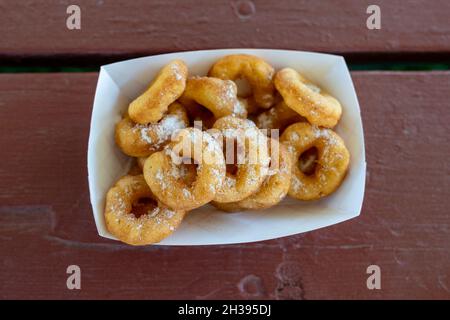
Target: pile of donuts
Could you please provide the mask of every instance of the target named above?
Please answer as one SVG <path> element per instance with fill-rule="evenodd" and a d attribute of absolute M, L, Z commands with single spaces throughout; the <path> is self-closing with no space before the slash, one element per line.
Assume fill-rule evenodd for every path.
<path fill-rule="evenodd" d="M 297 70 L 285 68 L 276 72 L 272 66 L 262 59 L 253 55 L 238 54 L 223 57 L 210 68 L 207 76 L 188 76 L 188 68 L 182 60 L 174 60 L 162 68 L 144 92 L 131 103 L 115 129 L 115 143 L 125 154 L 135 159 L 127 175 L 119 179 L 107 194 L 104 214 L 107 230 L 120 240 L 131 245 L 144 245 L 159 242 L 174 232 L 188 212 L 209 203 L 225 212 L 265 209 L 274 206 L 287 196 L 303 201 L 316 200 L 331 194 L 339 187 L 347 172 L 350 156 L 343 140 L 332 129 L 337 125 L 342 113 L 341 104 L 332 96 L 305 78 Z"/>

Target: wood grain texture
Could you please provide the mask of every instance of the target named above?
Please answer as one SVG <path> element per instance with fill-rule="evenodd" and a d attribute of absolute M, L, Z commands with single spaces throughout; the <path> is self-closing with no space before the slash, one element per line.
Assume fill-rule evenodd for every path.
<path fill-rule="evenodd" d="M 250 244 L 204 247 L 156 247 L 135 248 L 97 237 L 88 197 L 86 154 L 91 108 L 98 74 L 42 74 L 0 75 L 0 148 L 1 152 L 0 183 L 0 298 L 74 298 L 218 299 L 223 298 L 249 299 L 386 298 L 450 298 L 450 200 L 448 193 L 450 182 L 450 149 L 447 144 L 450 133 L 449 92 L 450 72 L 414 73 L 354 72 L 353 77 L 361 106 L 366 139 L 368 170 L 366 195 L 361 216 L 351 221 L 309 233 L 268 241 Z M 366 288 L 366 267 L 372 264 L 380 265 L 382 273 L 382 289 L 374 292 Z M 80 265 L 82 272 L 82 290 L 66 290 L 66 267 L 71 264 Z"/>
<path fill-rule="evenodd" d="M 154 0 L 117 1 L 103 0 L 82 0 L 75 2 L 81 7 L 81 30 L 70 30 L 66 28 L 67 8 L 72 2 L 67 0 L 46 2 L 35 0 L 13 1 L 0 0 L 0 58 L 33 58 L 63 56 L 71 60 L 81 57 L 135 56 L 169 52 L 213 48 L 271 48 L 334 52 L 347 54 L 362 53 L 439 53 L 450 54 L 450 2 L 446 0 L 427 1 L 423 0 L 381 0 L 376 2 L 381 8 L 382 30 L 369 30 L 366 26 L 367 15 L 366 8 L 374 2 L 370 0 L 315 1 L 303 0 L 221 0 L 217 1 L 201 0 L 180 1 Z"/>

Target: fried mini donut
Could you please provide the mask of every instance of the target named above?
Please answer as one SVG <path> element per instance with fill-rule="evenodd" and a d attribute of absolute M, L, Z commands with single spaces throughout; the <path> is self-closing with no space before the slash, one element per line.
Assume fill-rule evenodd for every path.
<path fill-rule="evenodd" d="M 223 183 L 226 169 L 223 154 L 217 141 L 210 136 L 207 132 L 203 132 L 195 128 L 188 128 L 182 130 L 168 146 L 165 150 L 152 154 L 144 164 L 144 176 L 153 193 L 164 203 L 170 207 L 176 209 L 191 210 L 201 206 L 211 201 L 215 196 L 217 191 Z M 182 179 L 181 164 L 175 162 L 174 156 L 177 158 L 188 158 L 194 160 L 198 165 L 196 172 L 196 179 L 191 183 L 187 183 Z"/>
<path fill-rule="evenodd" d="M 186 88 L 183 94 L 180 98 L 180 102 L 184 105 L 192 105 L 192 103 L 197 103 L 203 106 L 212 112 L 216 119 L 230 115 L 234 115 L 238 117 L 245 118 L 247 117 L 247 111 L 239 101 L 237 97 L 237 89 L 236 84 L 232 81 L 209 77 L 202 77 L 197 76 L 187 79 Z"/>
<path fill-rule="evenodd" d="M 226 176 L 214 199 L 217 202 L 234 202 L 239 201 L 249 196 L 258 190 L 262 184 L 266 176 L 269 167 L 270 159 L 267 148 L 267 137 L 261 133 L 254 123 L 249 120 L 228 116 L 217 120 L 212 129 L 219 130 L 222 136 L 221 140 L 226 139 L 226 148 L 225 152 L 227 165 L 233 165 L 235 172 L 226 172 Z M 230 146 L 229 141 L 233 142 L 237 142 L 236 155 L 233 149 L 232 153 L 226 149 Z M 228 157 L 231 154 L 233 158 Z"/>
<path fill-rule="evenodd" d="M 281 134 L 285 129 L 285 128 L 294 123 L 298 122 L 307 121 L 296 112 L 287 106 L 283 100 L 270 109 L 258 115 L 255 122 L 258 128 L 263 129 L 279 129 Z"/>
<path fill-rule="evenodd" d="M 107 229 L 112 234 L 120 240 L 131 245 L 145 245 L 159 242 L 171 234 L 180 224 L 185 214 L 185 211 L 169 209 L 156 199 L 144 179 L 143 175 L 128 175 L 121 178 L 108 192 L 106 196 L 106 202 L 104 215 Z M 138 201 L 146 198 L 147 202 L 140 202 Z"/>
<path fill-rule="evenodd" d="M 167 111 L 168 107 L 180 97 L 185 88 L 188 71 L 186 64 L 181 60 L 178 59 L 171 62 L 162 68 L 157 75 L 146 91 L 129 104 L 128 112 L 131 119 L 135 122 L 141 124 L 155 123 L 161 119 Z"/>
<path fill-rule="evenodd" d="M 270 139 L 270 155 L 271 163 L 268 174 L 257 192 L 240 201 L 227 203 L 220 203 L 213 201 L 212 204 L 223 211 L 232 212 L 247 210 L 265 209 L 273 206 L 279 203 L 286 195 L 290 187 L 292 163 L 290 156 L 285 146 L 281 144 L 275 139 Z"/>
<path fill-rule="evenodd" d="M 236 80 L 240 78 L 245 78 L 248 82 L 252 90 L 254 100 L 260 107 L 265 108 L 271 107 L 274 101 L 274 94 L 275 92 L 272 80 L 274 73 L 274 68 L 261 58 L 252 55 L 242 54 L 237 54 L 235 55 L 228 55 L 219 60 L 213 65 L 208 74 L 209 76 L 227 80 Z"/>
<path fill-rule="evenodd" d="M 146 157 L 153 153 L 162 149 L 169 141 L 173 133 L 180 129 L 186 128 L 189 124 L 189 120 L 186 112 L 183 106 L 176 102 L 169 106 L 167 114 L 157 123 L 144 125 L 135 123 L 127 115 L 116 125 L 115 138 L 117 144 L 125 154 L 135 157 Z"/>
<path fill-rule="evenodd" d="M 342 139 L 335 132 L 330 129 L 316 127 L 306 123 L 297 123 L 288 127 L 281 136 L 280 141 L 286 145 L 293 161 L 293 174 L 290 188 L 288 194 L 292 197 L 302 200 L 315 200 L 330 194 L 338 188 L 345 176 L 348 168 L 350 157 L 349 153 Z M 300 155 L 312 148 L 317 148 L 317 158 L 314 173 L 310 175 L 303 173 L 298 165 Z"/>
<path fill-rule="evenodd" d="M 341 105 L 336 99 L 307 80 L 296 71 L 290 68 L 285 68 L 276 73 L 274 80 L 275 86 L 283 98 L 287 106 L 306 118 L 311 124 L 331 128 L 335 126 L 341 117 L 342 111 Z"/>

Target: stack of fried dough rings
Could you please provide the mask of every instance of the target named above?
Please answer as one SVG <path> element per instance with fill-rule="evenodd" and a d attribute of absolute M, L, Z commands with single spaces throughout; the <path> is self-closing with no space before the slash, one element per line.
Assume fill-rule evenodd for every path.
<path fill-rule="evenodd" d="M 341 137 L 333 131 L 343 113 L 339 101 L 293 69 L 285 68 L 277 71 L 263 59 L 252 55 L 238 54 L 223 57 L 213 65 L 206 76 L 188 76 L 188 68 L 182 60 L 174 60 L 162 68 L 144 92 L 131 103 L 116 126 L 115 141 L 119 148 L 135 161 L 127 175 L 119 179 L 106 195 L 105 218 L 107 229 L 120 240 L 131 245 L 144 245 L 159 242 L 174 232 L 188 212 L 209 203 L 224 212 L 237 212 L 270 208 L 287 196 L 303 201 L 316 200 L 331 194 L 339 187 L 348 170 L 350 155 Z M 242 82 L 247 82 L 247 92 L 241 93 Z"/>

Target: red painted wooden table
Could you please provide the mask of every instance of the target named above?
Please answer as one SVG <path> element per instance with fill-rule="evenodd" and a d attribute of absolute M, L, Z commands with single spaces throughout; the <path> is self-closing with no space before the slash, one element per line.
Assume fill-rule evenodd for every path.
<path fill-rule="evenodd" d="M 347 299 L 450 298 L 450 101 L 450 71 L 419 72 L 357 71 L 352 74 L 362 111 L 368 167 L 366 193 L 361 216 L 350 221 L 312 232 L 264 242 L 227 246 L 181 247 L 152 246 L 137 248 L 100 238 L 97 234 L 92 216 L 87 182 L 86 155 L 91 110 L 98 73 L 0 73 L 0 151 L 0 298 L 44 298 L 247 299 Z M 0 65 L 89 65 L 136 56 L 195 49 L 239 47 L 281 48 L 340 53 L 351 59 L 368 62 L 405 56 L 409 59 L 450 59 L 450 1 L 378 1 L 382 12 L 382 30 L 368 30 L 366 8 L 372 1 L 216 1 L 137 1 L 120 3 L 116 1 L 78 1 L 82 14 L 81 30 L 68 30 L 65 25 L 67 1 L 42 4 L 38 1 L 0 1 Z M 68 290 L 66 268 L 74 263 L 82 269 L 82 290 Z M 381 290 L 368 290 L 366 268 L 373 264 L 381 266 Z"/>

